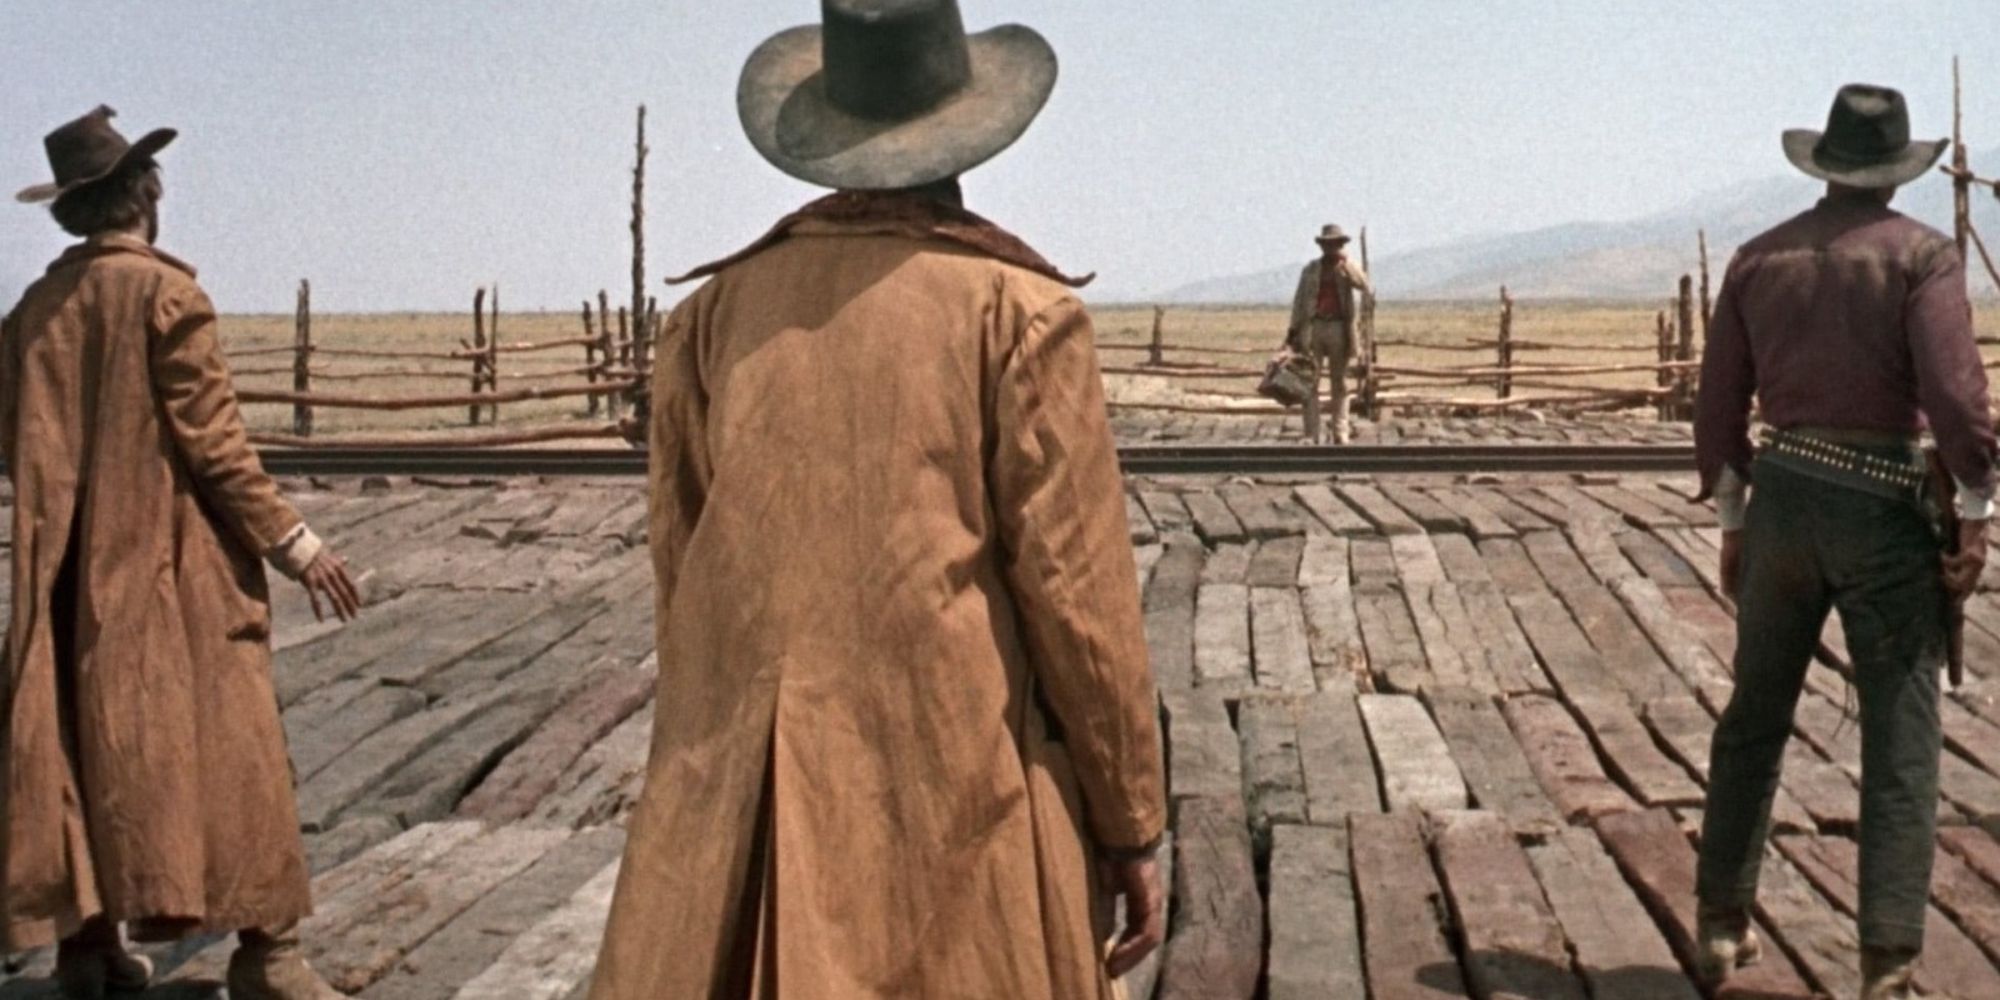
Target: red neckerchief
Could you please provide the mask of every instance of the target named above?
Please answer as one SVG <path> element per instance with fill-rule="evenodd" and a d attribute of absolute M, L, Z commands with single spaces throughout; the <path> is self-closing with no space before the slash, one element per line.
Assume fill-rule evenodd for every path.
<path fill-rule="evenodd" d="M 1317 292 L 1316 316 L 1344 320 L 1347 316 L 1347 297 L 1340 293 L 1341 266 L 1345 260 L 1344 255 L 1337 254 L 1330 260 L 1322 259 Z"/>
<path fill-rule="evenodd" d="M 755 255 L 787 239 L 798 224 L 808 221 L 886 226 L 903 235 L 949 241 L 1072 287 L 1081 288 L 1096 278 L 1094 273 L 1075 278 L 1062 273 L 1023 241 L 997 225 L 969 211 L 924 196 L 881 192 L 840 192 L 816 200 L 781 220 L 765 235 L 739 252 L 668 280 L 667 284 L 679 284 L 707 277 Z"/>

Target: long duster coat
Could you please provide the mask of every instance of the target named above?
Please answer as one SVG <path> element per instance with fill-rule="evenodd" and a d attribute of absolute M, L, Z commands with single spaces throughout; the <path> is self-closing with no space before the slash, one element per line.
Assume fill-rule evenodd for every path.
<path fill-rule="evenodd" d="M 1073 1000 L 1117 995 L 1101 964 L 1110 929 L 1093 862 L 1096 846 L 1136 848 L 1159 837 L 1165 811 L 1157 715 L 1118 471 L 1086 312 L 1059 282 L 903 223 L 805 219 L 772 245 L 728 267 L 669 316 L 656 362 L 651 428 L 651 536 L 658 582 L 659 708 L 645 792 L 634 814 L 592 1000 L 691 998 Z"/>
<path fill-rule="evenodd" d="M 27 292 L 0 332 L 0 443 L 14 487 L 11 625 L 0 711 L 0 923 L 8 950 L 44 945 L 96 914 L 184 931 L 278 924 L 308 912 L 308 887 L 287 756 L 270 675 L 268 587 L 260 559 L 300 523 L 249 447 L 217 339 L 215 312 L 189 267 L 129 236 L 97 237 L 66 252 Z M 52 593 L 67 553 L 75 596 Z M 73 630 L 73 655 L 57 653 L 57 630 Z M 74 607 L 66 622 L 52 623 L 52 602 Z"/>

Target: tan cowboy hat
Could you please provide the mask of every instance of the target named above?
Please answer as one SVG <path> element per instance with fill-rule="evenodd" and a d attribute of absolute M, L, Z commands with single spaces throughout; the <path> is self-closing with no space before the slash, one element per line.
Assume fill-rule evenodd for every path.
<path fill-rule="evenodd" d="M 1323 243 L 1342 243 L 1349 242 L 1350 238 L 1339 225 L 1329 224 L 1324 226 L 1316 238 L 1316 242 Z"/>
<path fill-rule="evenodd" d="M 1903 95 L 1893 88 L 1854 84 L 1841 88 L 1830 111 L 1825 131 L 1794 129 L 1783 133 L 1783 148 L 1790 162 L 1810 176 L 1859 188 L 1899 187 L 1927 173 L 1943 156 L 1951 140 L 1911 141 L 1908 109 Z"/>
<path fill-rule="evenodd" d="M 45 137 L 45 149 L 55 178 L 53 182 L 30 186 L 17 193 L 17 201 L 33 204 L 52 201 L 80 187 L 106 179 L 130 164 L 149 159 L 177 137 L 176 129 L 162 128 L 148 133 L 135 143 L 129 143 L 109 122 L 116 112 L 108 106 L 101 105 L 91 112 L 56 129 Z"/>
<path fill-rule="evenodd" d="M 968 36 L 956 0 L 822 0 L 823 24 L 792 28 L 766 41 L 751 56 L 739 80 L 738 113 L 744 130 L 760 154 L 785 173 L 820 186 L 850 190 L 878 190 L 914 187 L 955 176 L 992 158 L 1018 139 L 1044 106 L 1057 80 L 1057 58 L 1045 38 L 1026 26 L 1006 25 Z"/>

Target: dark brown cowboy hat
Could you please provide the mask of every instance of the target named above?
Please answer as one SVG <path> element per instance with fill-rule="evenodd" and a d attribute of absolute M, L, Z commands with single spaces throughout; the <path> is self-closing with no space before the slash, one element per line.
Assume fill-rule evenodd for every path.
<path fill-rule="evenodd" d="M 1795 129 L 1783 133 L 1784 152 L 1794 165 L 1810 176 L 1859 188 L 1899 187 L 1925 174 L 1942 158 L 1950 140 L 1911 141 L 1909 115 L 1904 96 L 1893 88 L 1856 84 L 1842 87 L 1834 101 L 1825 131 Z"/>
<path fill-rule="evenodd" d="M 116 112 L 108 106 L 101 105 L 91 112 L 54 130 L 45 137 L 45 149 L 55 178 L 53 182 L 30 186 L 17 194 L 17 201 L 33 204 L 52 201 L 75 189 L 107 178 L 133 163 L 148 160 L 176 138 L 177 130 L 164 128 L 149 132 L 136 143 L 129 143 L 109 122 Z"/>
<path fill-rule="evenodd" d="M 785 173 L 825 188 L 875 190 L 915 187 L 957 175 L 992 158 L 1018 139 L 1044 106 L 1057 80 L 1057 58 L 1045 38 L 1026 26 L 1008 25 L 967 36 L 956 0 L 822 0 L 823 24 L 792 28 L 766 41 L 751 56 L 739 81 L 738 104 L 741 123 L 758 152 Z"/>

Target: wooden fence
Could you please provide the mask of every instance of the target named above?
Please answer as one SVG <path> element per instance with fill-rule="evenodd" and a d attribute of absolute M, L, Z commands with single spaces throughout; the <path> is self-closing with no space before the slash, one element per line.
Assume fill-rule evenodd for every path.
<path fill-rule="evenodd" d="M 315 437 L 316 410 L 341 409 L 392 412 L 465 408 L 468 427 L 491 426 L 495 431 L 478 435 L 391 435 L 368 438 L 374 446 L 501 445 L 617 436 L 619 418 L 632 406 L 649 364 L 648 344 L 660 321 L 656 299 L 648 298 L 638 337 L 624 308 L 611 313 L 607 292 L 600 292 L 596 306 L 585 300 L 581 313 L 584 335 L 533 342 L 503 340 L 498 288 L 480 288 L 473 297 L 470 334 L 434 351 L 332 346 L 316 340 L 309 282 L 300 282 L 292 345 L 230 351 L 238 377 L 291 376 L 291 389 L 238 387 L 237 398 L 243 404 L 280 404 L 292 407 L 291 433 L 253 433 L 259 443 L 303 447 L 354 446 L 358 439 L 346 435 L 334 440 Z M 580 397 L 586 418 L 608 418 L 608 422 L 498 430 L 502 405 Z M 432 366 L 440 362 L 464 364 L 469 388 L 463 393 L 416 395 L 365 395 L 350 391 L 315 389 L 315 382 L 339 386 L 416 380 L 437 381 L 452 377 Z M 260 366 L 257 359 L 287 356 L 288 364 Z M 576 351 L 579 364 L 567 364 L 556 355 Z"/>
<path fill-rule="evenodd" d="M 1520 410 L 1586 411 L 1650 408 L 1660 420 L 1690 419 L 1699 366 L 1699 344 L 1705 340 L 1710 311 L 1704 236 L 1704 260 L 1698 300 L 1694 276 L 1683 277 L 1671 306 L 1658 312 L 1654 329 L 1625 342 L 1562 342 L 1529 340 L 1516 337 L 1517 301 L 1502 287 L 1493 336 L 1440 342 L 1375 337 L 1373 296 L 1365 299 L 1359 324 L 1370 355 L 1357 373 L 1353 404 L 1357 413 L 1377 420 L 1391 412 L 1487 413 Z M 1266 348 L 1168 342 L 1164 309 L 1155 308 L 1150 340 L 1145 344 L 1103 343 L 1098 348 L 1113 355 L 1144 353 L 1136 364 L 1106 363 L 1105 375 L 1149 377 L 1204 384 L 1188 394 L 1215 397 L 1220 403 L 1112 402 L 1113 410 L 1232 415 L 1265 415 L 1290 412 L 1274 405 L 1246 405 L 1236 402 L 1262 399 L 1253 390 L 1264 369 L 1231 359 L 1267 359 L 1272 352 Z M 1412 356 L 1437 354 L 1487 355 L 1486 359 L 1450 364 L 1420 364 Z M 1608 376 L 1653 376 L 1651 387 L 1607 387 L 1596 383 Z M 1601 360 L 1605 353 L 1652 354 L 1629 362 Z M 1562 360 L 1564 353 L 1592 356 L 1582 360 Z M 1464 392 L 1490 389 L 1490 396 Z"/>

